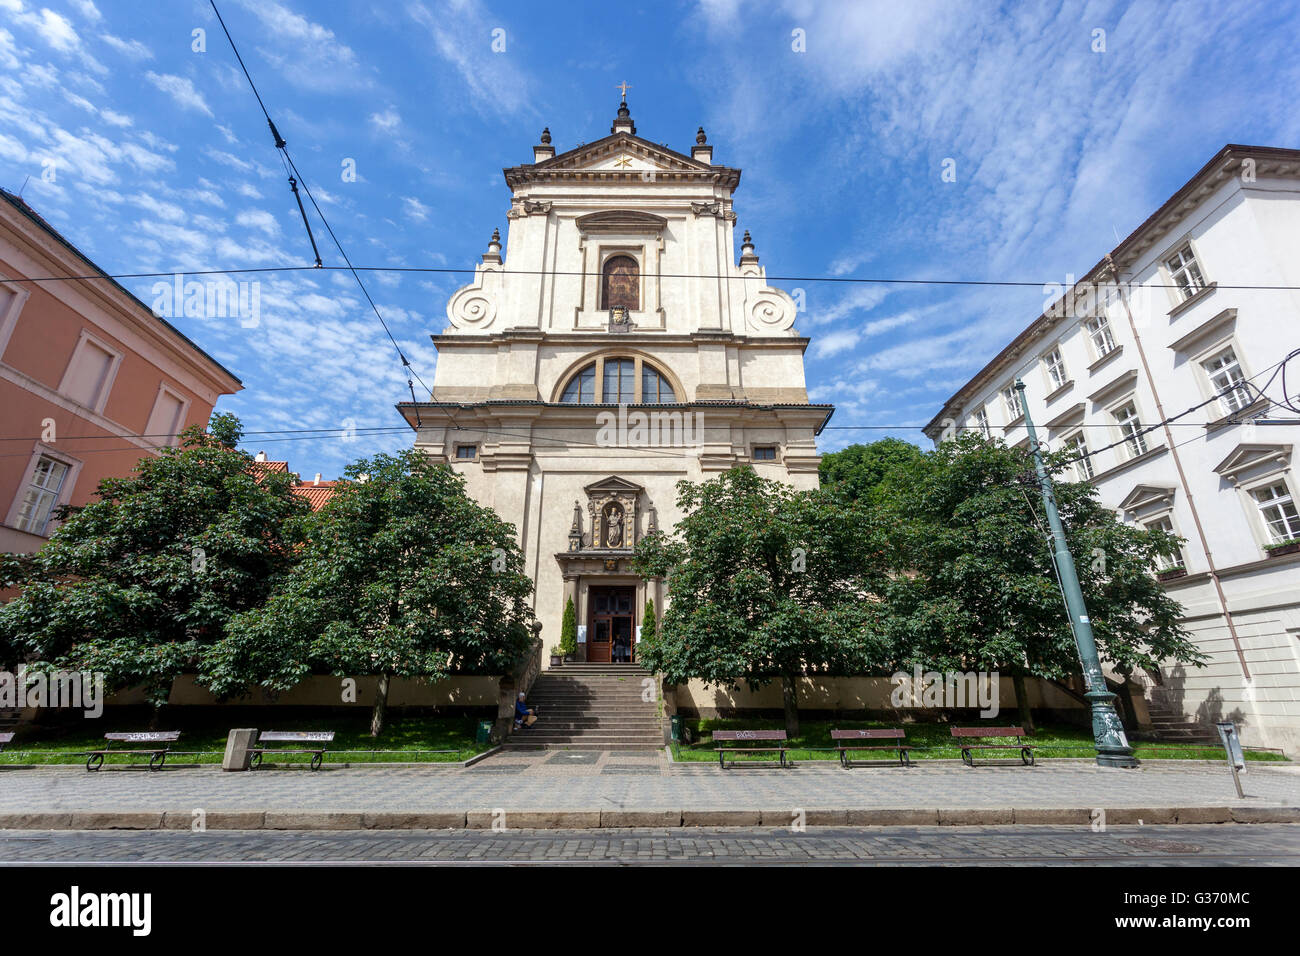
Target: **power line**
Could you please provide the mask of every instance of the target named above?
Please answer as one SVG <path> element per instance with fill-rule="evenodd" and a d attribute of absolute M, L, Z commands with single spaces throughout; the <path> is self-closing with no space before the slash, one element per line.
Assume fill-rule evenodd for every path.
<path fill-rule="evenodd" d="M 476 274 L 476 267 L 369 266 L 350 264 L 344 265 L 306 265 L 294 264 L 258 267 L 175 270 L 164 272 L 104 273 L 80 275 L 12 278 L 5 281 L 34 283 L 107 279 L 115 280 L 220 275 L 263 274 L 287 272 L 311 272 L 348 271 L 353 273 L 368 272 L 427 274 Z M 1055 281 L 992 280 L 929 278 L 817 276 L 805 275 L 766 275 L 761 282 L 814 282 L 827 283 L 1039 288 L 1061 284 Z M 502 269 L 493 273 L 500 276 L 599 277 L 604 273 L 578 270 L 530 269 Z M 759 281 L 759 277 L 712 273 L 671 272 L 653 274 L 655 279 L 687 279 Z M 1300 291 L 1300 285 L 1231 284 L 1217 283 L 1215 288 L 1250 291 Z M 1176 284 L 1144 283 L 1143 288 L 1180 289 Z M 304 190 L 312 197 L 304 182 Z"/>
<path fill-rule="evenodd" d="M 1116 447 L 1134 442 L 1139 438 L 1159 428 L 1169 425 L 1177 424 L 1178 420 L 1222 398 L 1236 388 L 1244 386 L 1255 389 L 1260 396 L 1276 406 L 1291 409 L 1288 396 L 1284 395 L 1285 405 L 1274 401 L 1253 385 L 1252 380 L 1271 371 L 1272 373 L 1263 387 L 1267 388 L 1290 361 L 1300 355 L 1300 349 L 1297 349 L 1278 362 L 1216 394 L 1205 400 L 1161 421 L 1135 429 L 1132 433 L 1110 444 L 1064 461 L 1062 467 L 1070 465 Z M 1227 420 L 1224 424 L 1244 424 L 1240 421 Z M 1179 447 L 1201 436 L 1197 436 L 1187 442 L 1179 443 L 1173 447 Z M 1206 423 L 1188 423 L 1204 428 Z"/>
<path fill-rule="evenodd" d="M 226 25 L 217 8 L 215 0 L 209 0 L 237 59 L 251 87 L 273 135 L 276 148 L 293 171 L 288 180 L 297 202 L 315 254 L 315 268 L 322 268 L 321 261 L 305 210 L 298 194 L 297 185 L 299 181 L 308 197 L 365 298 L 397 352 L 403 367 L 408 373 L 408 384 L 414 402 L 415 398 L 411 376 L 420 381 L 425 392 L 432 392 L 407 358 L 388 326 L 358 272 L 353 266 L 342 245 L 315 199 L 308 185 L 296 167 L 285 141 L 280 135 Z"/>

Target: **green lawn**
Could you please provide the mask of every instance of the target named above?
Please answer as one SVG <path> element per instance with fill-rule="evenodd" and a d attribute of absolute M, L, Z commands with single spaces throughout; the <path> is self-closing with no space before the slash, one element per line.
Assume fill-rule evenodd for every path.
<path fill-rule="evenodd" d="M 801 720 L 799 736 L 791 739 L 792 748 L 787 757 L 796 760 L 837 760 L 829 730 L 902 726 L 908 742 L 918 749 L 911 750 L 912 761 L 935 759 L 960 759 L 960 751 L 952 741 L 949 724 L 841 720 L 833 721 L 813 721 Z M 782 720 L 718 719 L 685 720 L 695 744 L 678 746 L 673 755 L 680 761 L 718 761 L 711 735 L 713 730 L 762 729 L 783 729 Z M 1035 757 L 1094 757 L 1092 733 L 1076 727 L 1049 725 L 1040 726 L 1029 742 L 1035 745 Z M 1225 759 L 1222 747 L 1189 746 L 1133 742 L 1135 754 L 1139 759 Z M 1280 753 L 1246 750 L 1246 760 L 1286 761 Z M 890 751 L 862 752 L 855 759 L 895 760 Z M 1018 751 L 990 752 L 984 759 L 1007 759 L 1019 762 Z M 736 759 L 766 761 L 775 759 L 776 755 L 760 753 L 752 756 L 740 755 Z M 873 744 L 887 741 L 864 741 Z"/>
<path fill-rule="evenodd" d="M 242 720 L 237 725 L 289 731 L 335 730 L 335 741 L 327 746 L 326 765 L 348 762 L 444 762 L 464 760 L 489 748 L 474 744 L 478 717 L 390 717 L 378 739 L 369 736 L 369 712 L 343 717 L 261 719 L 260 723 Z M 0 755 L 0 764 L 84 764 L 84 751 L 104 748 L 103 733 L 149 730 L 147 713 L 132 719 L 101 718 L 91 730 L 89 722 L 66 728 L 26 725 Z M 181 739 L 171 747 L 175 751 L 205 751 L 198 754 L 180 754 L 167 760 L 171 763 L 221 763 L 232 718 L 186 719 L 183 715 L 163 717 L 157 729 L 182 731 Z M 262 765 L 310 762 L 310 755 L 267 756 Z M 146 756 L 108 757 L 106 764 L 147 763 Z M 448 753 L 420 753 L 416 751 L 453 751 Z M 114 748 L 137 745 L 113 743 Z M 376 751 L 363 753 L 345 753 L 341 751 Z M 288 743 L 267 745 L 293 747 Z"/>

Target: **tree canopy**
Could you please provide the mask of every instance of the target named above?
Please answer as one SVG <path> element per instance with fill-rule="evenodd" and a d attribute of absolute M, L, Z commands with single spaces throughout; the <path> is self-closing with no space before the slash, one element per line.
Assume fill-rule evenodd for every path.
<path fill-rule="evenodd" d="M 869 596 L 883 575 L 883 546 L 861 506 L 819 491 L 799 492 L 741 467 L 703 484 L 678 483 L 678 505 L 684 515 L 672 532 L 649 535 L 637 547 L 637 566 L 642 575 L 667 577 L 671 599 L 651 639 L 640 644 L 641 660 L 675 684 L 697 677 L 709 683 L 732 687 L 743 681 L 753 688 L 780 680 L 788 731 L 797 733 L 797 679 L 804 673 L 853 674 L 878 666 L 883 660 L 875 623 L 878 605 Z"/>
<path fill-rule="evenodd" d="M 462 477 L 414 450 L 357 461 L 346 470 L 350 479 L 308 523 L 306 541 L 296 563 L 265 603 L 232 619 L 226 636 L 207 657 L 202 680 L 218 694 L 235 694 L 254 684 L 288 690 L 314 671 L 340 676 L 377 675 L 380 681 L 371 733 L 381 728 L 390 676 L 439 679 L 451 673 L 502 673 L 527 650 L 533 616 L 527 599 L 533 589 L 512 526 L 467 496 Z"/>
<path fill-rule="evenodd" d="M 290 565 L 301 536 L 298 520 L 309 510 L 302 498 L 291 494 L 292 476 L 259 471 L 250 456 L 234 447 L 241 430 L 234 416 L 216 415 L 207 434 L 195 426 L 184 431 L 179 445 L 140 459 L 135 475 L 102 480 L 93 503 L 61 513 L 64 520 L 41 550 L 29 558 L 8 561 L 6 576 L 22 584 L 22 594 L 0 608 L 0 644 L 9 643 L 12 654 L 70 669 L 102 672 L 110 690 L 143 685 L 152 703 L 165 704 L 174 676 L 194 670 L 207 649 L 220 639 L 227 620 L 236 613 L 260 605 Z"/>
<path fill-rule="evenodd" d="M 1013 677 L 1020 689 L 1024 675 L 1060 680 L 1080 671 L 1079 660 L 1051 557 L 1046 518 L 1028 452 L 968 434 L 926 453 L 895 438 L 847 449 L 824 458 L 824 487 L 801 492 L 738 468 L 704 484 L 678 483 L 679 504 L 685 516 L 673 533 L 648 536 L 637 549 L 641 574 L 667 577 L 671 599 L 655 637 L 641 646 L 641 658 L 674 683 L 694 678 L 726 686 L 782 681 L 788 728 L 794 728 L 794 689 L 798 675 L 882 673 L 920 665 L 924 670 L 997 672 Z M 1182 607 L 1165 593 L 1154 575 L 1159 557 L 1178 542 L 1168 533 L 1125 525 L 1100 504 L 1091 484 L 1063 481 L 1054 485 L 1102 660 L 1124 675 L 1169 659 L 1198 664 L 1205 659 L 1179 625 Z M 1048 465 L 1060 473 L 1062 461 L 1053 458 Z"/>

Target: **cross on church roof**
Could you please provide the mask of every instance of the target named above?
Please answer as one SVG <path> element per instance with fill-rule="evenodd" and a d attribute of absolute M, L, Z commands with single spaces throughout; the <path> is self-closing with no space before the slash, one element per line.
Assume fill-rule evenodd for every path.
<path fill-rule="evenodd" d="M 621 90 L 622 98 L 622 102 L 626 103 L 626 90 L 632 88 L 632 86 L 624 81 L 621 83 L 615 86 Z"/>

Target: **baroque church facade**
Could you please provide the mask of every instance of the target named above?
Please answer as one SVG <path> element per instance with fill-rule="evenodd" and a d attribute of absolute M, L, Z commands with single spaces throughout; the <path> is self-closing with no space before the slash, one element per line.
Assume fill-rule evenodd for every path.
<path fill-rule="evenodd" d="M 496 230 L 471 282 L 449 297 L 446 329 L 431 336 L 440 355 L 429 400 L 397 406 L 416 433 L 415 447 L 465 476 L 470 495 L 514 524 L 534 587 L 534 606 L 546 648 L 559 643 L 564 604 L 573 599 L 579 628 L 578 659 L 596 662 L 633 661 L 646 599 L 662 614 L 668 595 L 663 581 L 641 579 L 631 568 L 632 551 L 640 537 L 678 521 L 676 482 L 708 480 L 739 464 L 798 488 L 816 487 L 820 460 L 815 441 L 834 407 L 808 402 L 803 359 L 808 340 L 795 329 L 796 302 L 787 292 L 769 286 L 747 231 L 735 257 L 737 217 L 732 205 L 741 170 L 716 164 L 702 128 L 688 155 L 639 137 L 624 98 L 608 136 L 558 154 L 545 130 L 530 162 L 503 170 L 511 195 L 504 243 Z"/>

